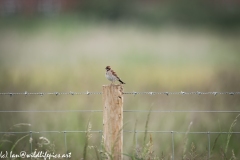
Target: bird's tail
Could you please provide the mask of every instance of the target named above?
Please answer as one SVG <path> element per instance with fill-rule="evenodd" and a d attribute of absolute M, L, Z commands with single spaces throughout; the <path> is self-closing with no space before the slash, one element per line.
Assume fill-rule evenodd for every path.
<path fill-rule="evenodd" d="M 126 84 L 121 80 L 119 78 L 119 82 L 122 84 Z"/>

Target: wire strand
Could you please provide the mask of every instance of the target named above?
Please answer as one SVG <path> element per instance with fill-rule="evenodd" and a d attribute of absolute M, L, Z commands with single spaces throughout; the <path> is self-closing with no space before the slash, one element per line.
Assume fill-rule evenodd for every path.
<path fill-rule="evenodd" d="M 147 113 L 151 112 L 152 113 L 240 113 L 240 111 L 239 110 L 235 111 L 228 110 L 224 111 L 217 110 L 213 111 L 215 110 L 150 110 L 124 110 L 122 111 L 128 113 L 134 112 Z M 0 113 L 63 113 L 70 112 L 68 113 L 75 112 L 103 112 L 103 110 L 3 110 L 1 111 L 0 109 Z"/>
<path fill-rule="evenodd" d="M 240 134 L 240 132 L 231 132 L 225 131 L 221 132 L 217 132 L 211 131 L 213 132 L 207 131 L 198 131 L 194 132 L 178 131 L 167 131 L 155 130 L 157 131 L 149 130 L 148 131 L 142 130 L 134 130 L 136 131 L 130 130 L 123 130 L 124 133 L 146 133 L 144 132 L 151 133 L 169 134 L 175 133 L 173 134 Z M 74 130 L 72 131 L 31 131 L 13 132 L 2 132 L 1 130 L 0 134 L 28 134 L 32 133 L 33 134 L 50 133 L 88 133 L 86 132 L 93 133 L 101 133 L 104 131 L 100 130 L 93 130 L 89 131 L 85 130 Z"/>
<path fill-rule="evenodd" d="M 134 92 L 125 92 L 122 94 L 127 94 L 138 95 L 142 94 L 147 95 L 215 95 L 215 96 L 219 94 L 220 95 L 239 95 L 240 93 L 240 92 L 201 92 L 197 91 L 193 92 L 186 92 L 180 91 L 182 92 L 136 92 L 132 91 Z M 98 95 L 103 93 L 101 92 L 71 92 L 73 91 L 67 92 L 30 92 L 24 91 L 26 92 L 6 92 L 0 93 L 0 95 L 6 95 L 10 96 L 21 95 L 26 95 L 24 96 L 31 95 L 41 95 L 39 96 L 48 95 L 57 95 L 55 96 L 62 95 Z"/>

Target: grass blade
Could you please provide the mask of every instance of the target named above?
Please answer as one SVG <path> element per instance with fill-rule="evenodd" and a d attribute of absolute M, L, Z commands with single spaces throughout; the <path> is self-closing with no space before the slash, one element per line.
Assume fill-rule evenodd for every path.
<path fill-rule="evenodd" d="M 13 151 L 16 146 L 20 141 L 29 136 L 31 135 L 28 134 L 18 139 L 11 148 L 11 151 Z"/>
<path fill-rule="evenodd" d="M 227 154 L 228 148 L 229 143 L 231 138 L 232 133 L 229 132 L 232 132 L 234 126 L 236 125 L 238 117 L 240 116 L 240 114 L 238 114 L 234 120 L 230 127 L 228 136 L 227 137 L 227 141 L 225 149 L 225 152 L 223 153 Z"/>

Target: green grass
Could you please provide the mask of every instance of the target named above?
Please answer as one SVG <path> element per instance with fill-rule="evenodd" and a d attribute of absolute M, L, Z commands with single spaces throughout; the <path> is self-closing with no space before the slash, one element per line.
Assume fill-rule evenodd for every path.
<path fill-rule="evenodd" d="M 240 37 L 239 30 L 222 32 L 206 28 L 184 28 L 176 26 L 164 26 L 153 29 L 149 27 L 131 23 L 119 22 L 115 23 L 81 20 L 74 18 L 60 20 L 35 20 L 35 25 L 27 23 L 19 27 L 17 22 L 7 25 L 2 25 L 0 31 L 0 92 L 70 92 L 101 91 L 103 84 L 109 84 L 104 75 L 104 69 L 106 65 L 111 65 L 125 83 L 124 91 L 207 91 L 239 91 L 239 55 L 240 49 L 238 44 Z M 156 95 L 152 96 L 140 95 L 135 96 L 129 95 L 124 95 L 124 109 L 149 110 L 151 106 L 153 110 L 238 110 L 240 102 L 238 96 L 219 95 L 215 96 L 195 95 Z M 102 112 L 88 114 L 76 112 L 68 113 L 0 113 L 0 131 L 5 131 L 15 124 L 20 122 L 32 124 L 30 128 L 24 128 L 23 130 L 33 131 L 54 130 L 85 130 L 91 116 L 92 130 L 102 130 Z M 10 97 L 6 96 L 0 96 L 0 110 L 76 110 L 80 109 L 87 110 L 93 109 L 98 110 L 102 109 L 102 95 L 63 96 L 19 96 Z M 236 114 L 190 113 L 152 113 L 148 125 L 148 130 L 185 131 L 190 122 L 194 122 L 190 131 L 229 131 L 229 127 Z M 171 153 L 171 140 L 168 135 L 154 133 L 152 135 L 154 153 L 160 157 L 169 157 Z M 71 151 L 74 158 L 83 157 L 86 133 L 68 133 L 67 137 L 68 151 Z M 205 153 L 207 139 L 205 135 L 188 135 L 185 155 L 189 157 L 188 152 L 194 146 L 198 155 Z M 124 112 L 124 122 L 130 122 L 125 126 L 125 130 L 133 130 L 134 122 L 138 119 L 136 130 L 145 130 L 145 125 L 147 113 L 130 113 Z M 46 134 L 41 135 L 54 142 L 56 152 L 65 152 L 63 134 L 59 133 L 53 134 Z M 216 144 L 214 150 L 217 152 L 225 149 L 227 135 L 213 135 L 211 144 Z M 236 157 L 239 157 L 238 145 L 239 135 L 232 135 L 228 147 L 227 157 L 232 157 L 232 149 Z M 131 153 L 132 149 L 133 134 L 124 132 L 124 153 Z M 182 157 L 184 136 L 176 135 L 176 156 Z M 91 139 L 88 143 L 89 146 L 101 146 L 101 133 L 93 133 Z M 138 143 L 143 144 L 145 134 L 137 134 Z M 86 153 L 89 155 L 97 155 L 93 149 Z M 11 138 L 14 144 L 20 137 Z M 236 125 L 233 130 L 238 131 L 240 126 Z M 218 137 L 217 142 L 213 141 Z"/>
<path fill-rule="evenodd" d="M 84 159 L 93 159 L 102 160 L 107 158 L 114 159 L 113 157 L 114 153 L 107 151 L 104 144 L 103 138 L 100 145 L 96 145 L 93 133 L 91 132 L 92 130 L 91 122 L 89 120 L 84 138 L 85 142 L 82 154 L 74 155 L 76 154 L 71 152 L 73 151 L 68 149 L 67 152 L 59 149 L 61 145 L 54 142 L 52 138 L 50 139 L 39 135 L 33 134 L 26 134 L 22 136 L 13 134 L 10 137 L 10 134 L 5 134 L 0 137 L 0 150 L 3 151 L 10 147 L 10 151 L 15 154 L 23 150 L 28 153 L 36 151 L 37 153 L 41 151 L 51 153 L 65 154 L 72 157 L 81 157 Z M 226 134 L 220 134 L 215 138 L 213 143 L 209 142 L 212 147 L 210 153 L 207 147 L 203 150 L 200 149 L 202 145 L 208 146 L 207 145 L 208 142 L 202 143 L 193 138 L 193 141 L 189 141 L 190 137 L 189 133 L 191 127 L 195 124 L 190 123 L 186 132 L 184 138 L 182 138 L 180 144 L 176 138 L 177 132 L 175 135 L 174 146 L 180 146 L 175 148 L 174 155 L 175 158 L 180 158 L 184 160 L 195 159 L 208 159 L 208 155 L 212 159 L 229 159 L 233 160 L 237 159 L 236 152 L 237 148 L 231 147 L 231 151 L 228 151 L 228 149 L 231 144 L 230 139 L 232 135 L 231 133 L 227 134 L 227 140 L 226 138 L 224 142 L 219 140 L 219 136 L 225 136 Z M 171 150 L 167 151 L 163 151 L 166 146 L 171 146 L 171 143 L 166 143 L 159 145 L 156 139 L 152 137 L 154 133 L 148 133 L 148 126 L 151 122 L 150 117 L 150 111 L 146 118 L 145 128 L 145 132 L 143 136 L 136 138 L 136 130 L 137 124 L 135 123 L 133 135 L 134 135 L 132 140 L 133 144 L 130 151 L 123 153 L 122 152 L 124 159 L 139 160 L 165 160 L 169 159 L 173 156 Z M 32 125 L 28 124 L 20 123 L 13 126 L 8 130 L 12 132 L 24 130 L 24 127 Z M 229 132 L 233 132 L 233 127 L 235 126 L 237 121 L 238 115 L 232 123 L 230 127 Z M 226 143 L 225 151 L 223 148 L 216 148 L 217 142 L 219 146 L 225 145 L 222 143 Z M 142 139 L 142 143 L 137 143 Z M 30 143 L 32 147 L 30 150 Z M 157 148 L 153 147 L 157 145 Z M 15 140 L 12 138 L 15 137 Z M 28 139 L 25 137 L 29 137 Z M 60 139 L 56 139 L 59 141 Z"/>

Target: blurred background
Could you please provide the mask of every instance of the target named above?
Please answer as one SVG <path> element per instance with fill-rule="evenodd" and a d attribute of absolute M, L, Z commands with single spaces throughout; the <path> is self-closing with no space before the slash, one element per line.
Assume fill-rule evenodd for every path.
<path fill-rule="evenodd" d="M 154 0 L 127 1 L 109 0 L 98 1 L 94 0 L 33 0 L 0 0 L 0 92 L 87 92 L 101 92 L 103 84 L 111 84 L 105 77 L 105 68 L 108 64 L 114 69 L 125 83 L 123 91 L 156 92 L 194 91 L 207 92 L 213 91 L 222 92 L 235 92 L 240 91 L 240 71 L 240 1 L 236 0 L 221 1 L 207 0 L 158 1 Z M 79 112 L 42 112 L 38 113 L 28 112 L 0 112 L 0 132 L 13 131 L 83 131 L 87 130 L 88 120 L 92 125 L 92 130 L 102 130 L 102 112 L 83 113 Z M 238 95 L 203 95 L 199 96 L 195 95 L 153 95 L 124 95 L 124 110 L 179 110 L 221 110 L 238 111 L 240 106 L 240 99 Z M 69 110 L 102 110 L 102 95 L 60 95 L 28 96 L 20 95 L 11 97 L 0 95 L 0 111 Z M 162 131 L 187 131 L 190 123 L 192 122 L 191 131 L 206 131 L 227 132 L 238 113 L 151 113 L 149 121 L 149 130 Z M 65 153 L 64 135 L 60 133 L 33 134 L 33 149 L 41 150 L 39 137 L 43 136 L 49 139 L 51 146 L 44 149 L 61 153 Z M 168 158 L 171 154 L 171 134 L 152 133 L 154 150 L 154 154 Z M 82 158 L 86 138 L 84 133 L 68 133 L 67 138 L 68 152 L 71 152 L 74 159 Z M 133 130 L 135 122 L 137 121 L 137 130 L 144 130 L 148 113 L 130 112 L 124 112 L 125 130 Z M 199 158 L 204 158 L 208 144 L 206 134 L 188 134 L 187 150 L 191 149 L 193 143 L 196 148 Z M 227 142 L 227 135 L 219 135 L 211 135 L 211 146 L 217 142 L 212 154 L 212 159 L 220 159 Z M 0 134 L 1 143 L 0 150 L 10 150 L 14 143 L 26 134 Z M 234 151 L 236 157 L 240 156 L 239 145 L 240 135 L 234 134 L 231 138 L 228 151 L 226 155 L 229 159 Z M 182 157 L 184 146 L 184 135 L 178 135 L 175 139 L 175 157 Z M 133 133 L 124 133 L 124 153 L 132 153 Z M 101 133 L 94 133 L 89 141 L 89 145 L 96 146 L 100 149 Z M 29 150 L 29 137 L 24 139 L 15 147 L 14 151 Z M 143 147 L 143 134 L 138 134 L 138 148 Z M 88 159 L 96 159 L 93 149 L 88 149 Z M 240 127 L 237 121 L 232 131 L 239 131 Z"/>

